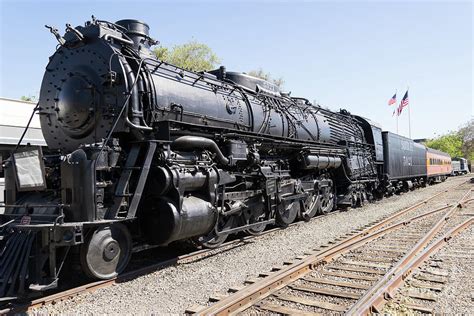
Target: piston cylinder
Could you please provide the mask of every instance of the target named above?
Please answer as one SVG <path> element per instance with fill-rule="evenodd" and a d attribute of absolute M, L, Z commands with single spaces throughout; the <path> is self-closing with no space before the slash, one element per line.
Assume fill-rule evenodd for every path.
<path fill-rule="evenodd" d="M 206 234 L 212 230 L 217 220 L 217 211 L 209 202 L 194 196 L 187 196 L 183 198 L 181 211 L 179 213 L 176 206 L 170 200 L 163 198 L 152 201 L 147 205 L 146 210 L 141 222 L 145 235 L 150 242 L 155 244 L 166 245 L 173 241 L 199 236 Z"/>

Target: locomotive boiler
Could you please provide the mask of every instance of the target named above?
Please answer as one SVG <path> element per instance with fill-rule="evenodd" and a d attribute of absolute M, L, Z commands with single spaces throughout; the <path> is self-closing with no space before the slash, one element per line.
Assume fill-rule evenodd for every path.
<path fill-rule="evenodd" d="M 83 26 L 67 27 L 63 36 L 51 28 L 59 43 L 45 70 L 37 110 L 48 149 L 31 148 L 16 151 L 6 163 L 6 211 L 1 217 L 1 240 L 2 262 L 0 296 L 14 296 L 29 289 L 41 291 L 56 287 L 65 262 L 77 261 L 87 276 L 100 279 L 111 278 L 124 270 L 136 245 L 166 245 L 177 240 L 188 240 L 205 247 L 217 247 L 232 233 L 260 234 L 268 225 L 286 226 L 298 218 L 308 220 L 315 215 L 331 212 L 336 205 L 355 206 L 378 195 L 383 157 L 380 128 L 370 121 L 344 111 L 334 112 L 283 92 L 276 85 L 243 73 L 227 71 L 224 67 L 208 72 L 192 72 L 156 59 L 150 47 L 156 43 L 150 36 L 148 24 L 134 20 L 122 20 L 115 23 L 93 19 Z"/>

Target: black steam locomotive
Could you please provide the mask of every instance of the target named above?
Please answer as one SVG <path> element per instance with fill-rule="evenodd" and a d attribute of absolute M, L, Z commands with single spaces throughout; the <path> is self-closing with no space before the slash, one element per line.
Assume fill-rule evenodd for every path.
<path fill-rule="evenodd" d="M 205 247 L 218 247 L 231 233 L 259 234 L 269 225 L 287 226 L 298 218 L 308 220 L 315 215 L 328 213 L 337 207 L 356 206 L 401 188 L 405 182 L 389 179 L 384 171 L 384 151 L 381 128 L 367 119 L 342 111 L 336 113 L 284 93 L 271 83 L 242 73 L 228 72 L 224 67 L 208 72 L 192 72 L 156 59 L 150 48 L 155 42 L 149 35 L 149 25 L 135 20 L 123 20 L 113 23 L 94 19 L 75 29 L 68 25 L 64 37 L 51 27 L 60 44 L 46 67 L 37 109 L 48 151 L 30 147 L 16 151 L 5 164 L 6 184 L 6 211 L 0 218 L 0 297 L 16 296 L 30 290 L 42 291 L 56 287 L 65 261 L 75 257 L 87 276 L 100 279 L 112 278 L 125 269 L 136 244 L 165 245 L 177 240 L 190 240 Z M 409 180 L 411 186 L 424 184 L 422 175 Z"/>

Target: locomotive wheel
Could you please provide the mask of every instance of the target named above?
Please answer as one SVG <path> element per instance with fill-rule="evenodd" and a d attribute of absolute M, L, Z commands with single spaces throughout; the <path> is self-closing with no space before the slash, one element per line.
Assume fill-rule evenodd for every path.
<path fill-rule="evenodd" d="M 298 214 L 298 204 L 297 202 L 293 202 L 285 208 L 278 208 L 278 212 L 277 210 L 276 215 L 277 222 L 280 226 L 285 227 L 294 222 Z"/>
<path fill-rule="evenodd" d="M 317 194 L 311 193 L 306 200 L 300 202 L 301 204 L 301 216 L 303 220 L 308 221 L 317 214 L 318 210 L 318 206 L 320 202 L 320 198 Z"/>
<path fill-rule="evenodd" d="M 262 224 L 255 227 L 245 230 L 244 232 L 250 235 L 252 235 L 256 236 L 262 234 L 265 229 L 267 225 L 266 224 Z M 256 218 L 256 217 L 252 215 L 249 219 L 247 224 L 252 224 L 258 222 L 260 217 L 263 217 L 261 216 Z M 264 215 L 263 216 L 264 218 Z"/>
<path fill-rule="evenodd" d="M 334 196 L 332 184 L 332 181 L 330 181 L 329 185 L 324 187 L 320 188 L 319 193 L 319 198 L 318 213 L 321 214 L 326 214 L 332 211 L 334 207 Z"/>
<path fill-rule="evenodd" d="M 97 279 L 109 279 L 114 277 L 123 272 L 129 261 L 131 256 L 132 244 L 131 236 L 126 226 L 116 223 L 109 226 L 100 227 L 90 233 L 85 243 L 81 246 L 80 253 L 81 265 L 84 272 L 87 276 Z"/>
<path fill-rule="evenodd" d="M 206 248 L 213 249 L 218 248 L 221 244 L 225 242 L 225 241 L 229 235 L 228 234 L 217 236 L 214 228 L 208 235 L 199 237 L 194 240 L 199 245 Z M 234 226 L 235 218 L 232 216 L 228 218 L 221 217 L 219 218 L 218 229 L 220 231 L 230 229 Z"/>

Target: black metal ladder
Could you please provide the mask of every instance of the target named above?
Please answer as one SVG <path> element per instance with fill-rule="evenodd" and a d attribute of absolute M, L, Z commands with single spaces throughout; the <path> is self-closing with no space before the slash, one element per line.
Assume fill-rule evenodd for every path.
<path fill-rule="evenodd" d="M 154 142 L 148 142 L 148 146 L 146 154 L 142 164 L 138 166 L 139 154 L 144 144 L 134 144 L 130 150 L 115 190 L 114 204 L 108 211 L 105 217 L 106 219 L 125 218 L 129 219 L 134 218 L 138 207 L 148 175 L 157 144 Z M 134 171 L 141 171 L 137 182 L 132 191 L 130 182 Z"/>

